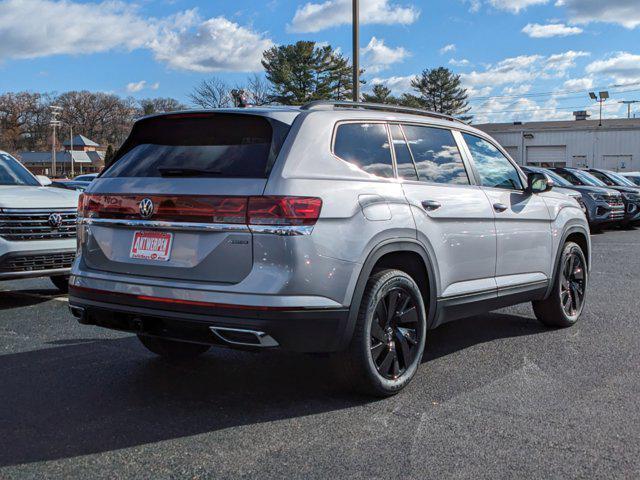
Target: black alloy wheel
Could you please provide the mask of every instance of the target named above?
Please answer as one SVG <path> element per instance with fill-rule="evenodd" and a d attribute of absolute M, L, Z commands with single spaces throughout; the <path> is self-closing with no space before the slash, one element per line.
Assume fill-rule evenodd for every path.
<path fill-rule="evenodd" d="M 560 297 L 562 308 L 568 317 L 574 317 L 580 313 L 584 302 L 586 281 L 585 276 L 585 267 L 581 256 L 576 251 L 572 251 L 563 258 L 562 274 L 560 288 Z"/>
<path fill-rule="evenodd" d="M 371 329 L 371 345 L 370 350 L 373 361 L 379 374 L 387 379 L 394 380 L 401 376 L 414 361 L 419 352 L 420 333 L 417 307 L 410 293 L 399 287 L 386 293 L 377 303 Z"/>

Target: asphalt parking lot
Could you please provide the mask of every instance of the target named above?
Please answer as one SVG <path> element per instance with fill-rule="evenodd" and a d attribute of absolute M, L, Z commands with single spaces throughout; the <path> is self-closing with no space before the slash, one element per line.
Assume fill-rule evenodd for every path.
<path fill-rule="evenodd" d="M 0 478 L 399 478 L 638 478 L 640 474 L 640 231 L 612 231 L 594 236 L 593 267 L 586 310 L 579 324 L 567 330 L 548 330 L 537 323 L 528 305 L 448 324 L 430 333 L 425 362 L 410 387 L 392 399 L 374 401 L 344 392 L 334 385 L 325 359 L 308 356 L 216 350 L 196 361 L 170 364 L 156 358 L 142 348 L 134 337 L 77 324 L 68 313 L 66 298 L 51 288 L 47 279 L 0 283 Z"/>

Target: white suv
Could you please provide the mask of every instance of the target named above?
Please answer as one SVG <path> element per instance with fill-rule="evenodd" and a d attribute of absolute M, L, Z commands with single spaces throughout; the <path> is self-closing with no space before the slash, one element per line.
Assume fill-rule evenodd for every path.
<path fill-rule="evenodd" d="M 78 193 L 74 191 L 45 187 L 19 162 L 5 151 L 0 151 L 0 280 L 30 277 L 49 276 L 56 287 L 63 291 L 68 290 L 68 275 L 75 255 L 76 241 L 76 224 Z"/>

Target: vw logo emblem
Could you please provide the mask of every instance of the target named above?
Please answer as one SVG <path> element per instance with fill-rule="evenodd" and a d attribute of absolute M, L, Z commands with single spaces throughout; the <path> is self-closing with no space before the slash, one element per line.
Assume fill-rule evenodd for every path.
<path fill-rule="evenodd" d="M 62 224 L 63 220 L 61 214 L 57 213 L 52 213 L 48 218 L 48 222 L 51 227 L 55 229 L 59 228 Z"/>
<path fill-rule="evenodd" d="M 153 215 L 154 211 L 154 205 L 151 199 L 147 198 L 144 198 L 139 204 L 139 208 L 140 214 L 142 218 L 147 219 L 151 217 Z"/>

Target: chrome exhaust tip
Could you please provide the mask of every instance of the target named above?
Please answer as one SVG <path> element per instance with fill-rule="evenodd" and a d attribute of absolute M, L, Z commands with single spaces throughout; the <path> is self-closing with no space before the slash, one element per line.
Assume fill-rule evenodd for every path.
<path fill-rule="evenodd" d="M 252 330 L 244 329 L 221 327 L 215 327 L 213 326 L 209 328 L 216 336 L 224 342 L 232 345 L 257 347 L 264 348 L 278 347 L 279 345 L 277 341 L 272 337 L 264 332 Z"/>
<path fill-rule="evenodd" d="M 79 319 L 83 319 L 85 314 L 85 309 L 81 307 L 70 305 L 69 304 L 69 309 L 71 314 L 76 318 Z"/>

